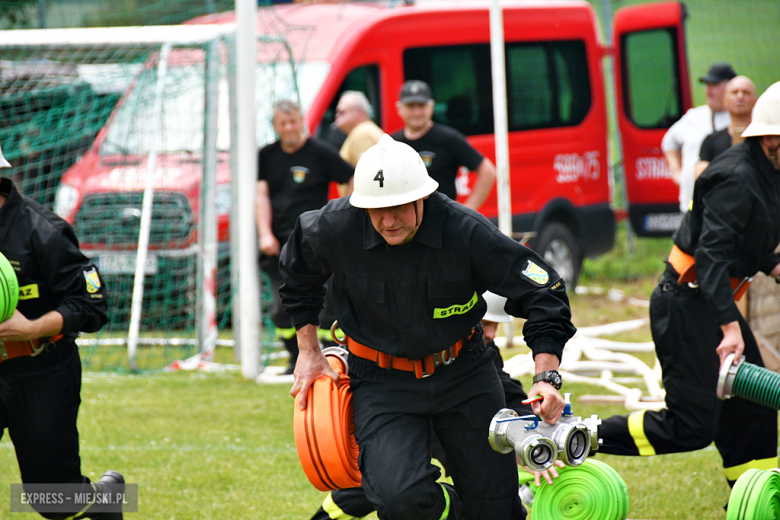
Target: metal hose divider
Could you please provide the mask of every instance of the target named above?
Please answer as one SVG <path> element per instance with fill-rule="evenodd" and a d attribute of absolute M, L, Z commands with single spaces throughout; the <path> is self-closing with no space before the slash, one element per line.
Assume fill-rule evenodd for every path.
<path fill-rule="evenodd" d="M 626 484 L 617 472 L 607 464 L 593 459 L 588 459 L 578 466 L 567 466 L 558 469 L 559 476 L 551 486 L 542 478 L 539 488 L 533 483 L 533 476 L 529 479 L 521 474 L 520 481 L 529 481 L 520 488 L 520 497 L 527 504 L 533 504 L 532 513 L 534 520 L 625 520 L 628 514 L 629 498 Z"/>
<path fill-rule="evenodd" d="M 762 470 L 752 468 L 739 477 L 732 490 L 728 505 L 727 520 L 780 520 L 780 473 L 778 469 Z"/>
<path fill-rule="evenodd" d="M 738 365 L 733 365 L 734 354 L 729 354 L 725 360 L 720 372 L 717 390 L 718 398 L 725 399 L 736 396 L 780 411 L 780 375 L 770 370 L 744 361 L 744 356 Z"/>

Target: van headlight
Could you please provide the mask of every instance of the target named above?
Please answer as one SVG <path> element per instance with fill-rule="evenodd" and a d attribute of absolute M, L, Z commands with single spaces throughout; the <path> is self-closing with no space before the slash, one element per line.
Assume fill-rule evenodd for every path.
<path fill-rule="evenodd" d="M 54 212 L 63 219 L 67 218 L 73 211 L 78 201 L 79 193 L 77 189 L 67 184 L 60 184 L 56 196 L 54 204 Z"/>

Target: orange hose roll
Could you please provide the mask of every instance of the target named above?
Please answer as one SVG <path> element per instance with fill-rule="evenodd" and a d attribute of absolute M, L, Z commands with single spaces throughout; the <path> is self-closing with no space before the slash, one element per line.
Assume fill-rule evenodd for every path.
<path fill-rule="evenodd" d="M 361 483 L 361 475 L 357 464 L 358 448 L 354 435 L 352 396 L 347 373 L 346 351 L 337 347 L 324 350 L 326 358 L 331 366 L 339 375 L 338 384 L 325 375 L 315 380 L 309 391 L 305 410 L 300 409 L 300 393 L 295 397 L 294 414 L 294 432 L 296 447 L 304 472 L 315 488 L 321 491 L 359 487 Z M 345 354 L 333 353 L 337 349 Z"/>

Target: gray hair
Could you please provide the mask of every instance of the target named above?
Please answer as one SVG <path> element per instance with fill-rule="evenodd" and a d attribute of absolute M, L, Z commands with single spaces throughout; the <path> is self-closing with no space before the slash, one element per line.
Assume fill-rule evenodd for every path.
<path fill-rule="evenodd" d="M 284 113 L 296 113 L 303 116 L 302 112 L 301 105 L 294 101 L 285 99 L 278 101 L 273 105 L 272 110 L 272 119 L 275 118 L 276 114 L 281 112 Z"/>
<path fill-rule="evenodd" d="M 372 107 L 368 99 L 364 93 L 360 91 L 351 90 L 347 90 L 342 93 L 340 100 L 344 100 L 345 98 L 349 98 L 353 102 L 355 106 L 359 108 L 367 114 L 370 119 L 373 115 Z"/>

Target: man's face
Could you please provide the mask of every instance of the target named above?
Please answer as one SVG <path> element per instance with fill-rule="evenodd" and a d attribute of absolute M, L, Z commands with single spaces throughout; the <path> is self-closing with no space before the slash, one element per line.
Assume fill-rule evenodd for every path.
<path fill-rule="evenodd" d="M 348 135 L 358 124 L 364 120 L 362 109 L 353 103 L 350 103 L 348 99 L 341 99 L 336 107 L 335 118 L 336 126 L 343 132 Z"/>
<path fill-rule="evenodd" d="M 433 100 L 424 103 L 420 102 L 413 102 L 405 103 L 399 102 L 396 104 L 399 115 L 404 122 L 405 128 L 412 131 L 420 131 L 424 129 L 432 119 L 434 105 Z"/>
<path fill-rule="evenodd" d="M 274 115 L 273 122 L 273 127 L 278 136 L 283 148 L 288 149 L 294 149 L 298 147 L 303 140 L 304 136 L 303 127 L 303 118 L 301 114 L 297 112 L 283 112 L 279 111 Z"/>
<path fill-rule="evenodd" d="M 780 165 L 778 161 L 778 153 L 780 153 L 780 136 L 763 136 L 761 140 L 762 147 L 773 166 L 776 170 L 780 170 Z"/>
<path fill-rule="evenodd" d="M 419 227 L 422 220 L 423 208 L 422 200 L 418 200 L 413 202 L 391 207 L 383 208 L 367 209 L 370 218 L 374 228 L 385 240 L 390 245 L 401 245 L 411 240 Z"/>
<path fill-rule="evenodd" d="M 755 88 L 751 82 L 744 78 L 737 78 L 727 83 L 726 92 L 724 102 L 726 110 L 733 116 L 749 116 L 757 100 Z"/>
<path fill-rule="evenodd" d="M 484 331 L 483 335 L 485 342 L 490 341 L 495 339 L 497 333 L 498 325 L 500 325 L 496 322 L 485 320 L 484 319 L 481 321 Z"/>
<path fill-rule="evenodd" d="M 724 110 L 724 97 L 726 89 L 727 81 L 724 81 L 716 84 L 706 84 L 706 90 L 705 88 L 707 104 L 713 112 L 720 112 Z"/>

